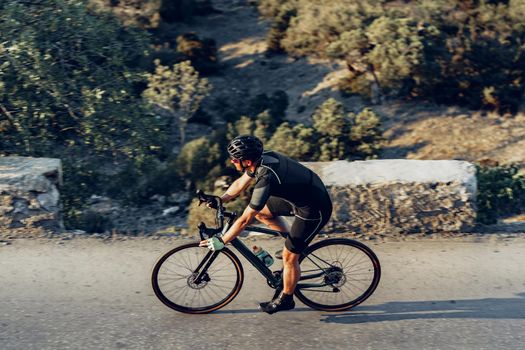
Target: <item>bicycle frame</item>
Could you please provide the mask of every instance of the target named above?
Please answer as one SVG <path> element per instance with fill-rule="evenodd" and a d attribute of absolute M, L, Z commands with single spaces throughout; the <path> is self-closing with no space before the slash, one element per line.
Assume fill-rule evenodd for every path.
<path fill-rule="evenodd" d="M 238 238 L 236 238 L 230 242 L 239 252 L 242 255 L 263 275 L 271 286 L 280 287 L 282 283 L 282 279 L 276 277 L 270 269 Z M 286 238 L 288 234 L 285 232 L 281 232 L 263 228 L 251 226 L 247 226 L 244 230 L 250 232 L 258 232 Z M 316 278 L 322 276 L 324 272 L 302 276 L 300 277 L 300 281 Z M 300 288 L 319 287 L 324 285 L 318 284 L 306 284 L 298 283 L 296 288 Z"/>
<path fill-rule="evenodd" d="M 237 237 L 229 243 L 243 256 L 267 279 L 268 284 L 274 288 L 278 288 L 282 286 L 282 278 L 278 277 Z M 194 273 L 198 273 L 195 279 L 196 283 L 200 283 L 209 266 L 211 265 L 219 253 L 210 251 L 195 270 Z M 226 214 L 218 212 L 222 215 L 229 217 L 228 221 L 222 228 L 212 229 L 205 228 L 205 225 L 199 225 L 201 238 L 204 238 L 204 234 L 206 234 L 208 229 L 217 234 L 219 230 L 224 233 L 229 229 L 235 220 L 236 216 L 236 213 L 227 213 Z M 287 237 L 288 233 L 254 226 L 247 226 L 243 231 L 254 232 L 258 232 L 275 236 Z M 317 278 L 324 275 L 324 269 L 315 264 L 321 269 L 321 272 L 304 276 L 301 276 L 300 281 L 310 279 Z M 298 283 L 296 288 L 305 288 L 326 286 L 328 284 L 310 284 Z"/>

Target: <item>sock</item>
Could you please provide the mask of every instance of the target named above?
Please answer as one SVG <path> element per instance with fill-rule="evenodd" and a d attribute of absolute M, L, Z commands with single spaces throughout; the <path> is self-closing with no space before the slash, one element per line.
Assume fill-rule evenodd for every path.
<path fill-rule="evenodd" d="M 292 300 L 293 298 L 293 294 L 287 294 L 283 292 L 282 292 L 279 298 L 283 301 L 286 301 L 287 302 Z"/>

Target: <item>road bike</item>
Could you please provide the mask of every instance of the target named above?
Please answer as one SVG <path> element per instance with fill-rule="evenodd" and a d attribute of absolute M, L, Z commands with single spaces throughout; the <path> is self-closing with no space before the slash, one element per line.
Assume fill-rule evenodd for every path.
<path fill-rule="evenodd" d="M 152 284 L 155 294 L 166 306 L 181 312 L 193 314 L 204 314 L 220 309 L 232 301 L 238 294 L 243 284 L 244 271 L 239 259 L 232 250 L 226 247 L 219 251 L 212 252 L 207 248 L 199 247 L 199 241 L 176 247 L 159 258 L 152 271 Z M 294 294 L 301 302 L 314 309 L 326 311 L 344 311 L 352 308 L 366 300 L 375 290 L 378 285 L 381 274 L 380 262 L 372 250 L 364 244 L 350 239 L 340 238 L 333 238 L 320 241 L 309 246 L 301 255 L 299 259 L 301 275 Z M 216 211 L 216 228 L 208 228 L 202 221 L 198 226 L 201 240 L 226 233 L 237 217 L 236 212 L 227 212 L 223 206 L 220 197 L 206 194 L 198 190 L 199 203 L 206 203 Z M 266 278 L 268 285 L 276 291 L 276 296 L 282 289 L 282 270 L 272 271 L 237 237 L 229 243 Z M 262 233 L 286 238 L 287 233 L 249 225 L 244 231 Z"/>

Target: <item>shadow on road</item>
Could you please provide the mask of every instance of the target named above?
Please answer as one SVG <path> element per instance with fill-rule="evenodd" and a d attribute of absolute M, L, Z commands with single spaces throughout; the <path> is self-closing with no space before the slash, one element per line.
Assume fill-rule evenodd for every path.
<path fill-rule="evenodd" d="M 404 320 L 427 319 L 454 318 L 485 319 L 525 319 L 525 293 L 521 293 L 515 298 L 494 298 L 439 301 L 394 302 L 377 305 L 365 306 L 358 307 L 352 311 L 342 314 L 328 315 L 320 321 L 328 323 L 336 323 L 353 324 Z"/>
<path fill-rule="evenodd" d="M 228 310 L 222 310 L 214 311 L 213 314 L 244 314 L 261 313 L 260 309 L 255 308 L 253 309 L 248 309 Z M 304 307 L 299 307 L 301 308 L 296 308 L 292 310 L 288 311 L 283 311 L 280 313 L 289 312 L 303 312 L 307 311 L 314 312 L 319 312 L 313 309 Z"/>

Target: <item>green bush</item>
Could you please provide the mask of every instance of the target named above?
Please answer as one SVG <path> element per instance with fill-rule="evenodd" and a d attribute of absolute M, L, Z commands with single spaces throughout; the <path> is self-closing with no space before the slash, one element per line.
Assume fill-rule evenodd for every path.
<path fill-rule="evenodd" d="M 269 32 L 266 37 L 267 49 L 270 54 L 283 53 L 284 50 L 281 44 L 282 41 L 285 37 L 290 21 L 297 13 L 293 7 L 289 5 L 285 5 L 280 7 L 276 16 L 272 19 L 272 23 Z"/>
<path fill-rule="evenodd" d="M 177 170 L 179 174 L 183 179 L 187 180 L 191 188 L 195 188 L 200 182 L 204 181 L 209 172 L 217 165 L 219 164 L 222 153 L 217 144 L 212 144 L 207 137 L 201 137 L 187 143 L 182 149 L 177 159 Z"/>
<path fill-rule="evenodd" d="M 477 199 L 478 214 L 477 219 L 480 223 L 487 224 L 491 224 L 496 223 L 498 218 L 515 214 L 519 214 L 525 210 L 525 176 L 518 174 L 518 167 L 515 165 L 487 166 L 477 165 L 478 194 Z"/>
<path fill-rule="evenodd" d="M 314 130 L 317 135 L 316 139 L 319 146 L 318 160 L 323 161 L 328 161 L 342 159 L 363 159 L 375 157 L 380 149 L 382 140 L 382 133 L 380 129 L 380 119 L 371 109 L 365 109 L 356 115 L 353 113 L 346 113 L 342 104 L 331 97 L 318 107 L 312 116 Z"/>
<path fill-rule="evenodd" d="M 92 12 L 87 9 L 84 1 L 70 0 L 57 0 L 43 1 L 35 4 L 15 0 L 0 2 L 0 148 L 4 154 L 14 154 L 26 156 L 41 156 L 61 158 L 68 170 L 65 179 L 64 203 L 67 223 L 69 214 L 75 216 L 84 201 L 88 187 L 96 183 L 101 192 L 110 180 L 101 174 L 104 168 L 132 166 L 139 166 L 158 153 L 165 138 L 162 121 L 146 109 L 137 86 L 144 84 L 144 76 L 137 63 L 148 54 L 150 40 L 146 32 L 123 26 L 110 14 Z"/>
<path fill-rule="evenodd" d="M 145 204 L 149 202 L 151 197 L 156 194 L 167 196 L 171 193 L 185 189 L 185 184 L 178 172 L 178 165 L 176 161 L 169 161 L 162 163 L 152 160 L 140 167 L 130 165 L 111 177 L 104 193 L 113 198 L 117 198 L 122 200 L 127 204 Z"/>
<path fill-rule="evenodd" d="M 159 24 L 160 15 L 159 14 L 160 0 L 87 0 L 88 4 L 97 11 L 111 11 L 125 26 L 134 26 L 145 29 L 156 28 Z"/>
<path fill-rule="evenodd" d="M 203 203 L 200 207 L 198 204 L 198 200 L 194 198 L 189 207 L 189 212 L 187 222 L 189 228 L 191 232 L 197 234 L 198 232 L 197 227 L 200 222 L 204 222 L 208 227 L 215 227 L 215 211 L 207 207 Z M 238 216 L 242 215 L 243 211 L 248 205 L 251 194 L 250 188 L 234 200 L 225 204 L 227 211 L 233 212 L 237 212 Z M 220 196 L 224 193 L 224 189 L 215 188 L 211 187 L 206 193 Z M 241 174 L 237 174 L 236 176 L 230 177 L 229 182 L 230 183 Z"/>
<path fill-rule="evenodd" d="M 246 116 L 242 116 L 240 119 L 233 123 L 228 123 L 227 131 L 226 136 L 229 141 L 239 135 L 253 135 L 261 139 L 264 143 L 269 140 L 273 132 L 278 124 L 276 124 L 271 116 L 270 117 L 269 111 L 264 111 L 258 115 L 255 119 Z"/>
<path fill-rule="evenodd" d="M 500 1 L 422 0 L 406 2 L 401 6 L 398 1 L 376 0 L 365 0 L 357 2 L 340 0 L 330 2 L 303 0 L 260 0 L 258 8 L 263 16 L 274 21 L 267 37 L 270 49 L 277 51 L 281 49 L 294 56 L 312 56 L 342 60 L 346 63 L 348 74 L 341 86 L 346 92 L 364 95 L 377 103 L 387 96 L 430 99 L 439 103 L 464 105 L 476 109 L 482 108 L 513 113 L 518 109 L 525 91 L 525 48 L 523 41 L 525 26 L 523 19 L 525 4 L 523 0 Z M 294 14 L 284 20 L 283 16 L 285 12 Z"/>
<path fill-rule="evenodd" d="M 280 125 L 272 136 L 269 141 L 265 143 L 265 148 L 269 150 L 277 151 L 299 161 L 312 161 L 316 160 L 317 156 L 316 135 L 313 129 L 300 124 L 293 126 L 286 122 Z"/>
<path fill-rule="evenodd" d="M 185 144 L 186 131 L 187 123 L 194 115 L 199 108 L 202 101 L 210 92 L 211 86 L 206 78 L 201 78 L 199 74 L 193 67 L 190 61 L 185 61 L 174 65 L 172 69 L 168 67 L 161 65 L 159 61 L 155 61 L 156 66 L 155 73 L 150 73 L 146 74 L 148 82 L 147 88 L 144 90 L 143 95 L 150 103 L 169 111 L 172 117 L 171 123 L 174 128 L 178 126 L 181 146 Z"/>
<path fill-rule="evenodd" d="M 147 50 L 148 37 L 144 33 L 120 27 L 114 19 L 106 15 L 94 16 L 88 12 L 82 2 L 70 0 L 52 0 L 35 7 L 12 1 L 2 6 L 0 26 L 0 63 L 0 104 L 3 119 L 8 120 L 10 128 L 2 134 L 1 147 L 30 153 L 48 154 L 59 145 L 69 148 L 83 148 L 84 153 L 118 153 L 133 156 L 148 149 L 153 138 L 144 140 L 157 131 L 155 118 L 145 113 L 139 96 L 133 95 L 133 85 L 143 79 L 140 72 L 133 65 Z"/>
<path fill-rule="evenodd" d="M 81 220 L 82 212 L 87 206 L 87 201 L 93 193 L 103 193 L 105 190 L 105 178 L 93 164 L 79 160 L 63 162 L 63 170 L 64 182 L 60 190 L 60 199 L 62 204 L 62 208 L 64 225 L 68 228 L 76 228 L 76 226 Z"/>
<path fill-rule="evenodd" d="M 352 156 L 359 159 L 375 158 L 380 150 L 384 139 L 382 135 L 380 118 L 370 108 L 366 108 L 357 114 L 351 113 L 349 115 L 351 126 L 349 134 L 350 143 L 350 147 L 352 150 Z"/>
<path fill-rule="evenodd" d="M 107 217 L 99 213 L 92 211 L 86 211 L 81 214 L 75 221 L 71 223 L 71 227 L 82 230 L 88 233 L 103 233 L 109 231 L 113 228 L 113 224 L 111 220 Z"/>
<path fill-rule="evenodd" d="M 272 119 L 267 112 L 263 112 L 254 120 L 246 116 L 242 117 L 235 123 L 229 123 L 226 137 L 228 141 L 238 135 L 247 134 L 259 137 L 265 144 L 265 149 L 277 151 L 299 160 L 306 161 L 327 161 L 343 159 L 362 159 L 373 158 L 378 154 L 383 140 L 380 119 L 371 109 L 365 109 L 357 114 L 346 112 L 342 104 L 331 97 L 318 107 L 312 116 L 313 127 L 308 127 L 302 124 L 298 124 L 294 126 L 287 122 L 281 123 L 275 128 L 276 124 L 272 124 Z"/>

